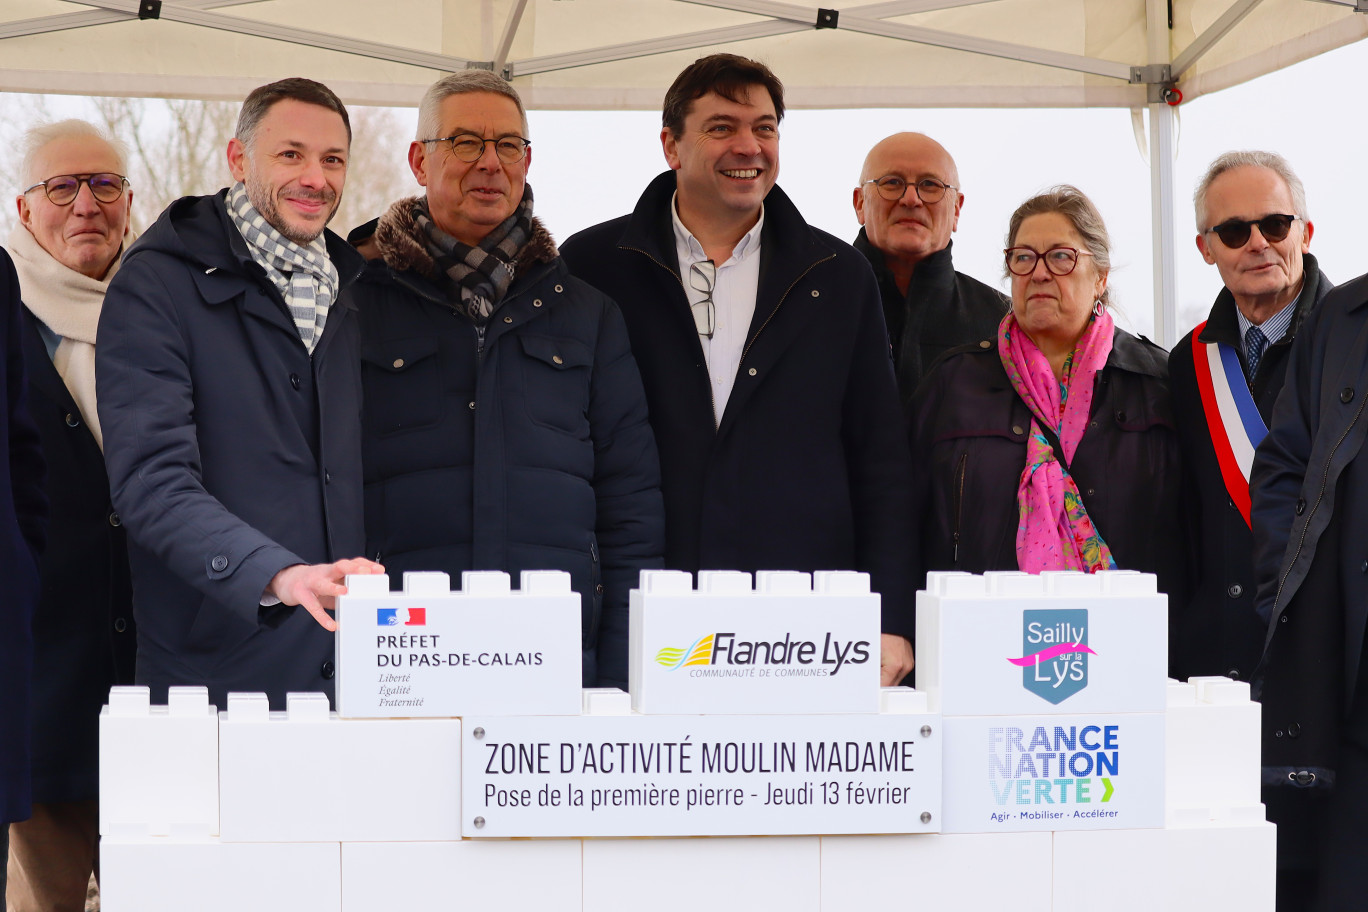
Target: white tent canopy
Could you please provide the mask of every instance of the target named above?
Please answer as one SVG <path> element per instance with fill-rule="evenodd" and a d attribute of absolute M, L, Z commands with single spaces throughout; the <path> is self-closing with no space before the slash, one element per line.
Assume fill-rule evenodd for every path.
<path fill-rule="evenodd" d="M 783 80 L 792 107 L 1148 107 L 1154 231 L 1156 335 L 1174 343 L 1172 112 L 1162 99 L 1174 87 L 1187 99 L 1233 85 L 1368 36 L 1368 0 L 901 0 L 839 4 L 761 0 L 401 0 L 386 5 L 364 0 L 5 0 L 0 11 L 0 91 L 238 99 L 263 81 L 302 74 L 325 82 L 350 103 L 413 106 L 439 73 L 470 67 L 490 68 L 512 79 L 530 108 L 657 109 L 672 77 L 699 55 L 721 49 L 766 61 Z"/>

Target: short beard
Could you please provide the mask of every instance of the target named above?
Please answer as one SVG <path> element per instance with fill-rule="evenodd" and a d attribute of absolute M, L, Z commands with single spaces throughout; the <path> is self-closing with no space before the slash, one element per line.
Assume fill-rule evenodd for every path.
<path fill-rule="evenodd" d="M 312 233 L 308 233 L 291 225 L 283 218 L 271 192 L 271 187 L 257 180 L 250 170 L 245 177 L 244 183 L 249 201 L 261 216 L 285 238 L 300 246 L 309 246 L 324 232 L 322 227 Z M 338 198 L 330 188 L 326 188 L 318 195 L 326 203 L 331 203 L 333 207 L 323 225 L 331 221 L 338 208 Z"/>

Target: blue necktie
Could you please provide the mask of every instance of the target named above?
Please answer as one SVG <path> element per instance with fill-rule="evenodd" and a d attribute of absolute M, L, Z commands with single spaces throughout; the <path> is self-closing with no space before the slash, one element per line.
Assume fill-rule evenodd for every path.
<path fill-rule="evenodd" d="M 1248 331 L 1246 337 L 1248 376 L 1251 384 L 1256 374 L 1262 355 L 1268 343 L 1267 339 L 1257 326 L 1253 326 Z"/>

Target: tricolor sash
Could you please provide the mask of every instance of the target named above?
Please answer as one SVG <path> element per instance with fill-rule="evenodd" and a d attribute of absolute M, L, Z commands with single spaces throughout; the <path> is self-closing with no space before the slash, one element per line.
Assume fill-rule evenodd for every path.
<path fill-rule="evenodd" d="M 1232 346 L 1221 343 L 1202 343 L 1197 341 L 1207 322 L 1203 322 L 1192 331 L 1192 345 L 1196 379 L 1209 432 L 1222 477 L 1230 497 L 1248 526 L 1250 522 L 1249 478 L 1255 450 L 1268 431 L 1248 386 L 1238 354 Z"/>

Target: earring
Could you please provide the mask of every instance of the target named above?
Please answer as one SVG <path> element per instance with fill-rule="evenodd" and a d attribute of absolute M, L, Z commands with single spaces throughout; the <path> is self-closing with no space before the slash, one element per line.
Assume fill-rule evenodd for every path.
<path fill-rule="evenodd" d="M 1094 316 L 1098 317 L 1102 316 L 1105 309 L 1105 306 L 1100 299 L 1095 300 L 1093 307 L 1093 312 Z"/>

